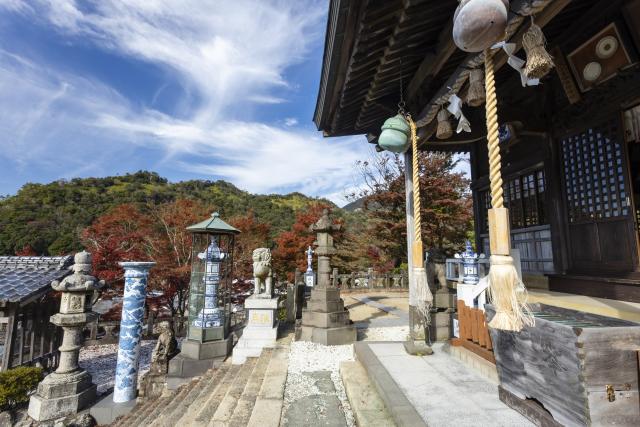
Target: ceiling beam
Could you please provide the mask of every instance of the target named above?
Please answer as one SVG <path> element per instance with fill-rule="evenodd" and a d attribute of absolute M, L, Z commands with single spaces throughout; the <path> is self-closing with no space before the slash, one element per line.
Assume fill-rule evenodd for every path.
<path fill-rule="evenodd" d="M 517 50 L 521 49 L 522 34 L 529 28 L 528 15 L 535 15 L 536 24 L 543 27 L 565 8 L 572 0 L 517 0 L 511 5 L 510 18 L 507 29 L 507 40 L 516 40 Z M 421 127 L 433 121 L 442 104 L 446 103 L 451 93 L 458 93 L 466 82 L 471 69 L 481 66 L 484 62 L 484 52 L 470 54 L 466 57 L 454 72 L 423 109 L 418 116 L 417 125 Z M 508 58 L 503 52 L 497 52 L 495 66 L 497 71 L 507 62 Z"/>

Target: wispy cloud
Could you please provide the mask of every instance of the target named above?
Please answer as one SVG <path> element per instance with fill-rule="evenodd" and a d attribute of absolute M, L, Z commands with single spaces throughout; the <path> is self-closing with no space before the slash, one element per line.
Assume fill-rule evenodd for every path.
<path fill-rule="evenodd" d="M 67 160 L 80 150 L 96 164 L 94 170 L 108 170 L 110 160 L 141 147 L 161 150 L 163 161 L 190 173 L 227 179 L 243 188 L 256 192 L 302 191 L 316 195 L 334 195 L 352 179 L 351 167 L 367 148 L 360 138 L 326 141 L 316 132 L 300 127 L 296 118 L 288 117 L 273 123 L 260 123 L 250 113 L 256 109 L 289 102 L 288 97 L 298 90 L 298 84 L 286 80 L 285 70 L 309 57 L 312 47 L 319 49 L 324 29 L 325 2 L 255 1 L 236 0 L 232 2 L 188 0 L 182 2 L 145 0 L 78 2 L 71 0 L 35 0 L 27 3 L 11 0 L 0 0 L 0 13 L 20 13 L 75 43 L 89 43 L 97 48 L 150 63 L 162 68 L 199 97 L 187 105 L 186 112 L 179 117 L 154 109 L 155 98 L 164 88 L 158 88 L 151 105 L 140 106 L 92 76 L 81 76 L 12 52 L 0 52 L 0 127 L 6 155 L 24 167 L 38 162 Z M 313 103 L 317 88 L 309 88 L 309 102 Z M 79 160 L 72 170 L 87 170 Z"/>

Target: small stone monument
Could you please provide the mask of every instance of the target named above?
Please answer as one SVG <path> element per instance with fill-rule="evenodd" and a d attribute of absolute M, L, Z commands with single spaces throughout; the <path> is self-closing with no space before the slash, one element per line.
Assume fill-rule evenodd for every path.
<path fill-rule="evenodd" d="M 169 361 L 178 353 L 178 346 L 173 329 L 170 323 L 165 321 L 160 324 L 160 334 L 152 354 L 152 358 L 149 370 L 142 379 L 139 388 L 139 397 L 147 399 L 160 396 L 165 388 L 166 376 L 168 372 Z"/>
<path fill-rule="evenodd" d="M 253 251 L 253 264 L 255 287 L 254 294 L 245 300 L 245 308 L 248 312 L 248 322 L 239 341 L 234 348 L 232 362 L 234 364 L 243 364 L 248 357 L 259 357 L 264 347 L 272 347 L 276 345 L 278 326 L 277 312 L 278 304 L 278 297 L 273 297 L 272 280 L 271 253 L 268 248 L 259 248 Z M 262 287 L 264 284 L 264 292 Z"/>
<path fill-rule="evenodd" d="M 326 345 L 337 345 L 348 344 L 356 341 L 356 330 L 349 318 L 349 313 L 344 307 L 344 303 L 340 296 L 340 290 L 331 283 L 331 257 L 335 252 L 332 233 L 340 229 L 340 225 L 333 223 L 327 210 L 324 210 L 322 216 L 315 224 L 311 226 L 311 230 L 317 233 L 316 248 L 315 252 L 318 256 L 318 283 L 312 290 L 310 299 L 307 304 L 307 308 L 303 310 L 302 319 L 302 326 L 296 334 L 298 340 L 309 341 Z"/>
<path fill-rule="evenodd" d="M 73 274 L 64 278 L 61 282 L 55 281 L 51 284 L 54 290 L 61 292 L 60 312 L 52 316 L 50 320 L 54 324 L 63 328 L 63 337 L 62 344 L 59 348 L 60 352 L 59 364 L 56 371 L 46 376 L 38 386 L 37 391 L 30 399 L 28 411 L 29 416 L 37 421 L 44 421 L 64 417 L 78 412 L 92 403 L 96 397 L 96 385 L 92 383 L 91 375 L 78 366 L 79 352 L 83 341 L 82 331 L 87 323 L 94 322 L 99 315 L 91 311 L 93 294 L 104 285 L 104 281 L 98 281 L 95 277 L 91 276 L 92 260 L 91 254 L 85 251 L 76 254 L 74 259 Z"/>

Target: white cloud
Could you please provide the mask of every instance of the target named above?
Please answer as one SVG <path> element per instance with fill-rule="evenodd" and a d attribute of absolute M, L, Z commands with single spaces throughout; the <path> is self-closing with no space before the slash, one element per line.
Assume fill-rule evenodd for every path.
<path fill-rule="evenodd" d="M 287 117 L 289 118 L 285 118 L 284 122 L 286 126 L 290 127 L 298 124 L 298 120 L 297 119 L 292 117 Z"/>
<path fill-rule="evenodd" d="M 118 54 L 144 60 L 162 67 L 179 80 L 181 85 L 198 94 L 198 102 L 190 102 L 185 114 L 177 118 L 147 106 L 140 109 L 110 87 L 89 78 L 71 74 L 7 52 L 0 52 L 0 130 L 4 131 L 3 148 L 8 145 L 4 155 L 27 167 L 34 163 L 74 155 L 80 150 L 93 160 L 96 171 L 107 169 L 106 162 L 138 147 L 162 150 L 164 160 L 189 172 L 228 179 L 240 187 L 255 192 L 301 191 L 314 195 L 330 195 L 335 198 L 352 179 L 352 164 L 368 149 L 361 139 L 323 140 L 319 133 L 297 128 L 298 120 L 291 117 L 283 119 L 284 127 L 257 122 L 247 113 L 261 104 L 283 103 L 298 86 L 285 80 L 284 70 L 308 57 L 312 45 L 318 46 L 324 29 L 325 2 L 255 1 L 236 0 L 232 2 L 188 0 L 182 2 L 141 0 L 105 0 L 83 7 L 73 0 L 36 0 L 23 7 L 21 2 L 0 0 L 0 8 L 16 11 L 53 28 L 73 43 L 90 43 Z M 87 169 L 86 163 L 76 162 L 67 171 Z"/>

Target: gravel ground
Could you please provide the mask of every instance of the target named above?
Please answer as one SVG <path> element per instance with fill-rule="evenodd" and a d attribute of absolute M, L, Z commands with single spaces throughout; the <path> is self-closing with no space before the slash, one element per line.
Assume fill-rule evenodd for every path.
<path fill-rule="evenodd" d="M 409 326 L 397 326 L 395 327 L 384 327 L 376 328 L 358 329 L 358 341 L 405 341 L 409 333 Z"/>
<path fill-rule="evenodd" d="M 289 358 L 288 375 L 285 390 L 283 416 L 285 420 L 289 408 L 301 399 L 312 396 L 316 396 L 317 416 L 330 418 L 332 414 L 326 413 L 322 397 L 331 394 L 335 394 L 339 400 L 348 427 L 355 427 L 354 417 L 339 373 L 339 362 L 354 360 L 353 345 L 333 346 L 325 346 L 309 342 L 300 341 L 291 343 Z M 325 387 L 319 388 L 316 379 L 310 374 L 324 372 L 329 372 L 335 390 L 328 391 Z"/>
<path fill-rule="evenodd" d="M 88 346 L 81 349 L 79 361 L 81 366 L 85 369 L 92 375 L 93 383 L 97 385 L 98 396 L 110 392 L 114 385 L 118 344 L 107 344 L 105 345 Z M 156 342 L 155 340 L 142 341 L 141 346 L 139 368 L 139 379 L 148 371 L 151 358 L 151 354 Z"/>

